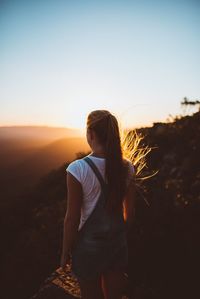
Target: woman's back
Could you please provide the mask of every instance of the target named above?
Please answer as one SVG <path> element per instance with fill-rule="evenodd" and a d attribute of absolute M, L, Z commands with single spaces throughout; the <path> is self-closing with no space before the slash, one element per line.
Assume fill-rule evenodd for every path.
<path fill-rule="evenodd" d="M 89 166 L 83 158 L 72 161 L 65 170 L 69 172 L 81 183 L 83 191 L 83 203 L 81 211 L 81 215 L 79 227 L 79 231 L 83 225 L 92 212 L 96 204 L 101 192 L 101 187 L 99 182 L 96 176 L 90 166 Z M 96 166 L 105 182 L 105 162 L 106 162 L 105 158 L 100 158 L 94 156 L 90 154 L 86 156 L 89 157 Z M 134 173 L 134 167 L 131 162 L 127 159 L 129 170 L 127 180 L 127 186 Z"/>

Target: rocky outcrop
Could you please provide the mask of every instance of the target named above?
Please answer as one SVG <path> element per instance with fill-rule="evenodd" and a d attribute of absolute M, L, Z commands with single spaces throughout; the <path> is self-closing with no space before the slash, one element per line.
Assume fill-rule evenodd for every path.
<path fill-rule="evenodd" d="M 30 299 L 72 299 L 81 298 L 81 294 L 80 290 L 79 285 L 75 277 L 71 274 L 70 267 L 68 264 L 65 271 L 64 271 L 60 268 L 56 269 L 56 271 L 51 274 L 44 282 L 40 288 Z M 125 295 L 121 298 L 123 299 L 127 299 L 129 298 Z"/>
<path fill-rule="evenodd" d="M 57 298 L 62 299 L 70 299 L 81 298 L 81 295 L 79 286 L 77 281 L 71 274 L 69 265 L 67 265 L 65 273 L 61 268 L 56 269 L 44 282 L 36 293 L 29 299 L 53 299 Z"/>

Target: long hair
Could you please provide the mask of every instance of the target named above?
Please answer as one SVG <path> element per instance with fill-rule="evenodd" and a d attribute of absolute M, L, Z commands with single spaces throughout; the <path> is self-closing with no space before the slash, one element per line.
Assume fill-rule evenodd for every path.
<path fill-rule="evenodd" d="M 93 130 L 96 134 L 98 140 L 100 144 L 104 147 L 105 153 L 106 162 L 105 169 L 105 178 L 108 188 L 108 195 L 106 207 L 109 212 L 120 212 L 123 208 L 122 203 L 126 190 L 126 180 L 128 173 L 128 169 L 127 165 L 126 160 L 123 159 L 123 151 L 121 145 L 121 138 L 117 118 L 107 110 L 94 110 L 88 115 L 87 120 L 87 128 Z"/>

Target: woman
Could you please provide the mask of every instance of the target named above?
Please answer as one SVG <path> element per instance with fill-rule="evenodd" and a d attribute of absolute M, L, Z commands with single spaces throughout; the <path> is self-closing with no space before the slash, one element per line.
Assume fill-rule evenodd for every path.
<path fill-rule="evenodd" d="M 128 159 L 123 158 L 120 135 L 118 124 L 116 117 L 107 110 L 95 110 L 88 115 L 87 122 L 87 141 L 93 151 L 84 158 L 75 160 L 68 165 L 67 169 L 67 209 L 64 221 L 64 229 L 63 244 L 61 260 L 61 265 L 62 269 L 72 257 L 72 271 L 76 276 L 80 284 L 81 294 L 83 299 L 96 299 L 100 298 L 113 299 L 121 298 L 125 285 L 125 278 L 124 273 L 126 269 L 128 260 L 128 252 L 126 236 L 129 228 L 134 220 L 134 202 L 135 172 L 134 167 Z"/>

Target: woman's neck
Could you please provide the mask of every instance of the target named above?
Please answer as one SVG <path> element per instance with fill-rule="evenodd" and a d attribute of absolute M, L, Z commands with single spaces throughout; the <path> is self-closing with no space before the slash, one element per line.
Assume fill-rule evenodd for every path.
<path fill-rule="evenodd" d="M 91 155 L 97 157 L 101 158 L 105 158 L 105 153 L 103 152 L 92 151 Z"/>

